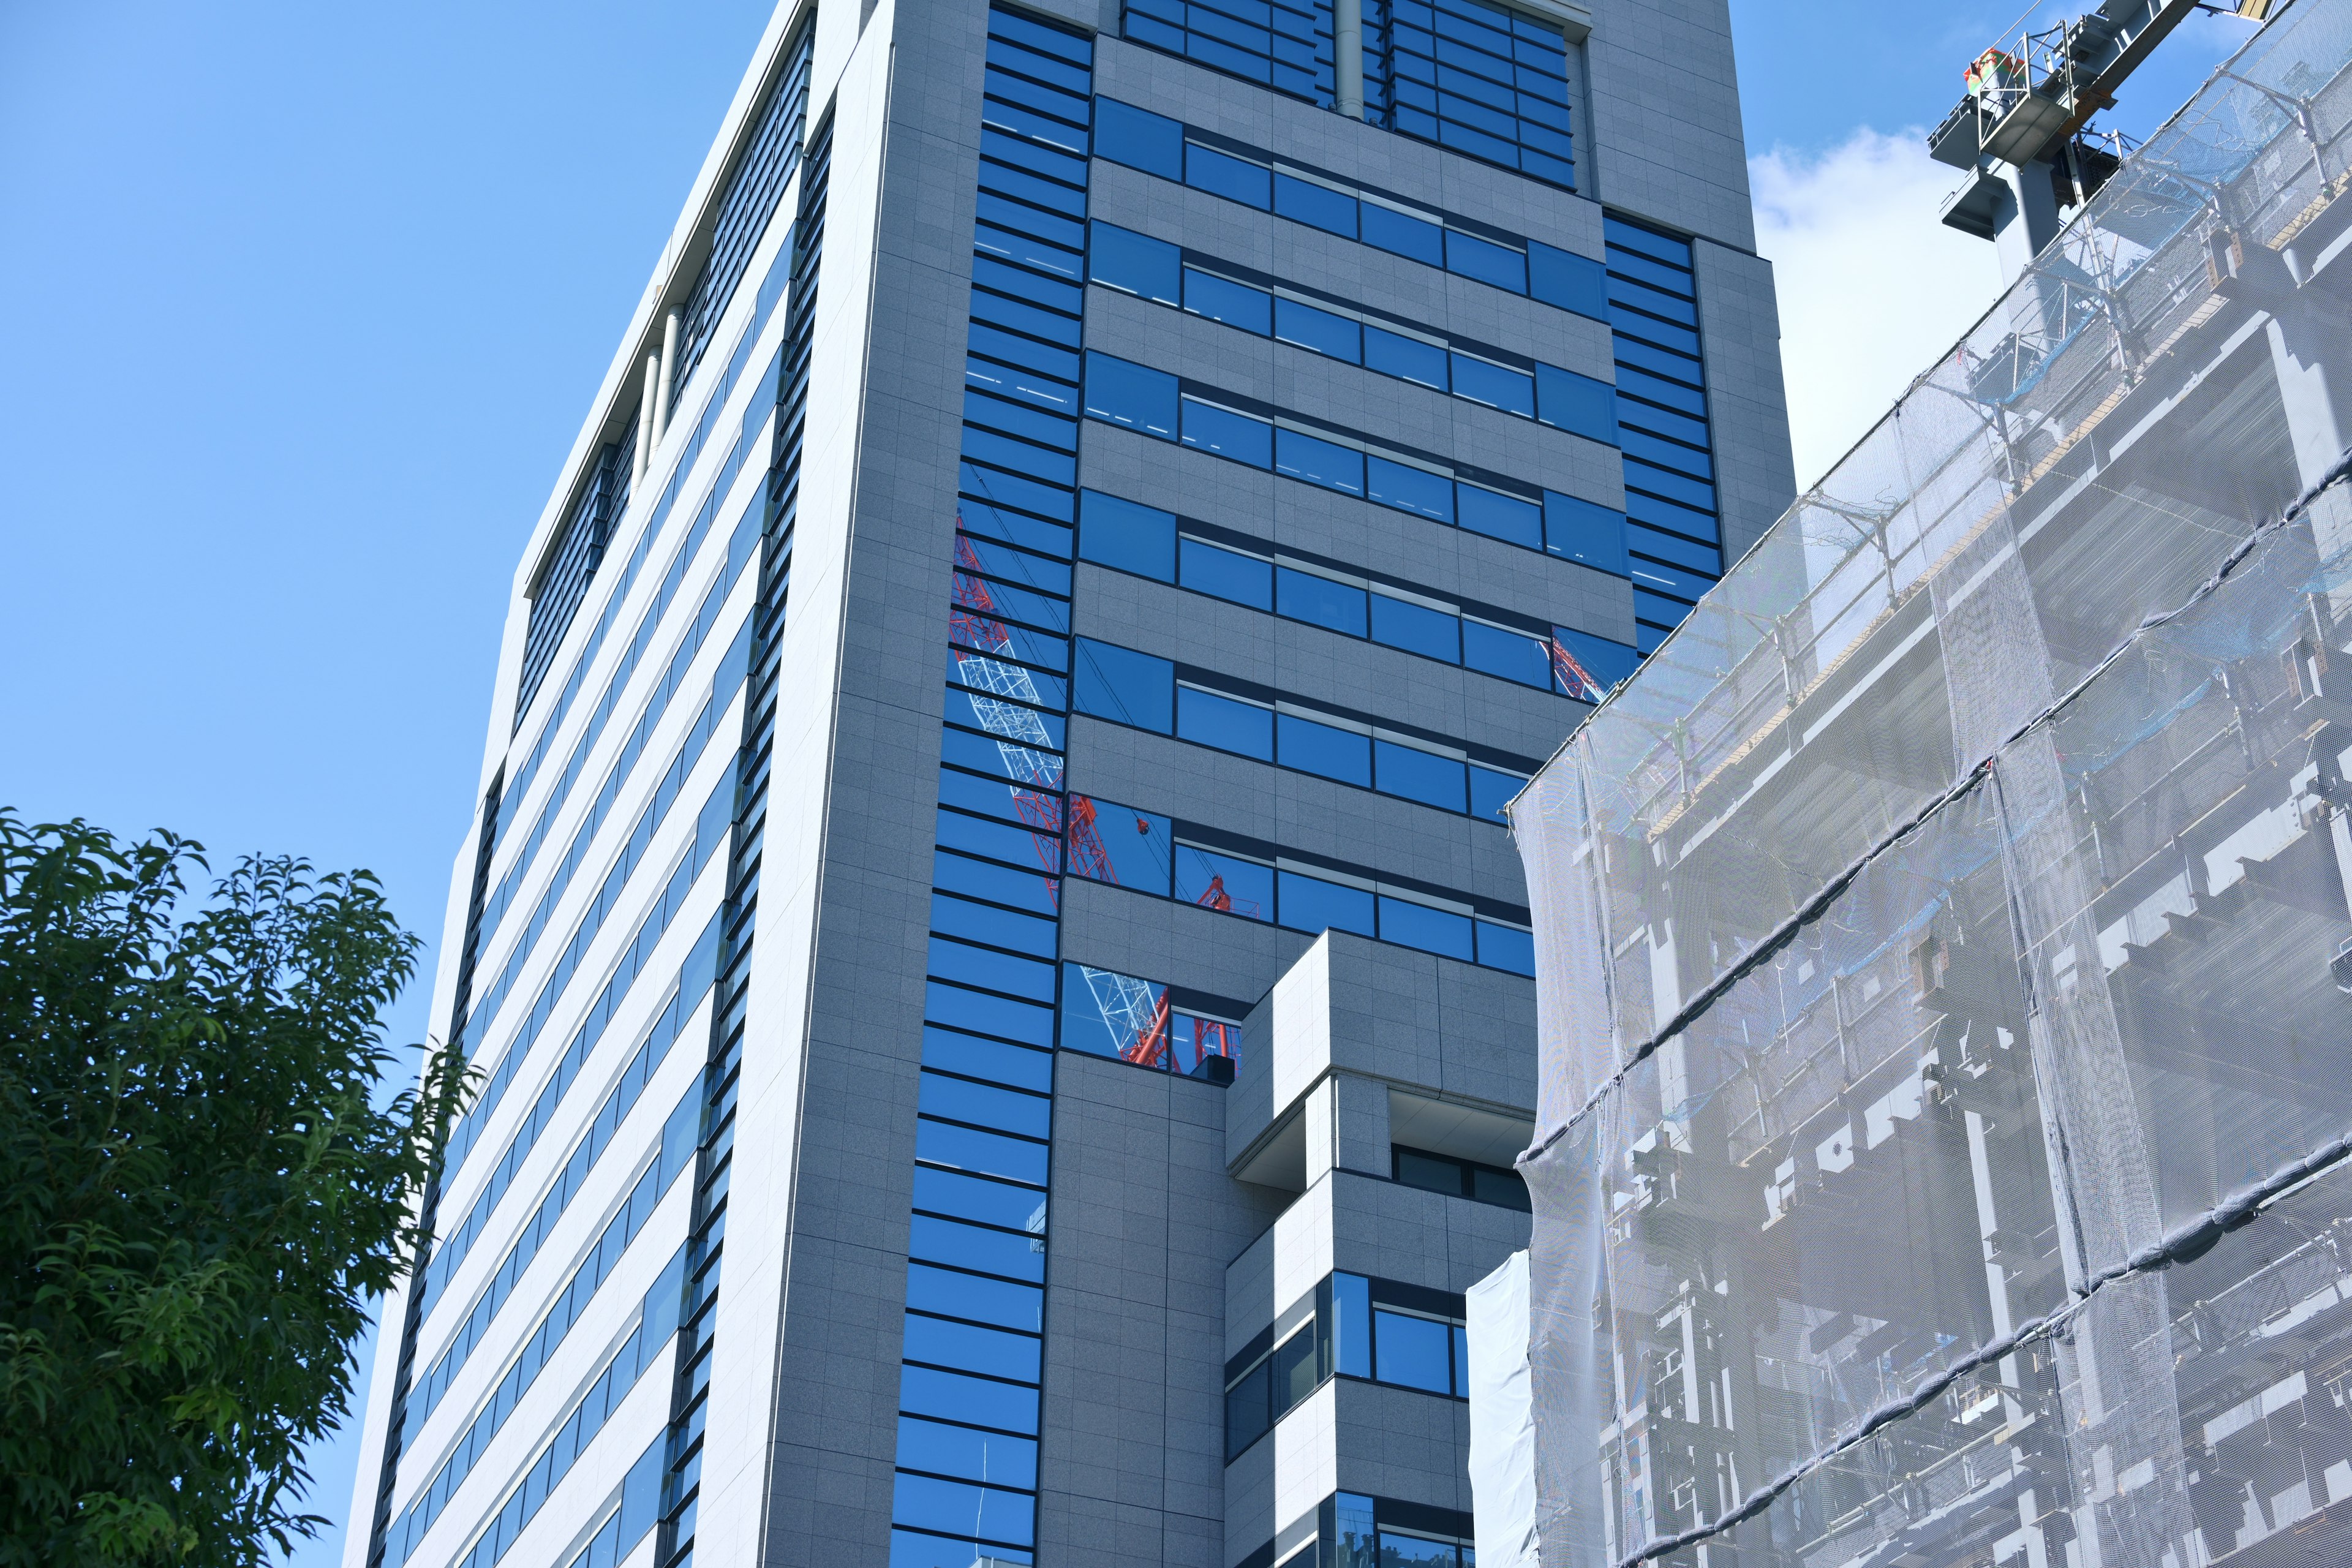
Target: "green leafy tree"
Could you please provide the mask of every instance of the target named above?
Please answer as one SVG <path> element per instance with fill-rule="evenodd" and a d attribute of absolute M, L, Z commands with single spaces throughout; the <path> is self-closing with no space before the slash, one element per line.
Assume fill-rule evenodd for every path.
<path fill-rule="evenodd" d="M 324 1522 L 296 1512 L 309 1482 L 300 1451 L 348 1411 L 353 1340 L 365 1325 L 369 1299 L 392 1285 L 415 1249 L 415 1202 L 465 1081 L 454 1057 L 436 1055 L 420 1090 L 375 1103 L 387 1067 L 379 1017 L 414 972 L 418 942 L 394 921 L 371 874 L 315 875 L 299 859 L 242 860 L 199 909 L 182 910 L 189 871 L 209 873 L 198 845 L 166 834 L 132 845 L 82 824 L 31 826 L 0 809 L 0 1564 L 252 1564 Z"/>

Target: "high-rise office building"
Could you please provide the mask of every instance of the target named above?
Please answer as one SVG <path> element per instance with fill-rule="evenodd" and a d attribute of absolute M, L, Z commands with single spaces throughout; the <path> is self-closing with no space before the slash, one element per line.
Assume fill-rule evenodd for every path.
<path fill-rule="evenodd" d="M 1755 256 L 1723 0 L 1279 0 L 831 1 L 777 11 L 517 571 L 475 826 L 456 867 L 434 1008 L 484 1075 L 431 1197 L 432 1250 L 387 1312 L 347 1562 L 354 1568 L 706 1563 L 871 1564 L 1454 1562 L 1468 1533 L 1459 1292 L 1527 1239 L 1526 1193 L 1507 1166 L 1534 1124 L 1534 992 L 1527 894 L 1498 807 L 1783 506 L 1790 489 L 1769 272 Z"/>

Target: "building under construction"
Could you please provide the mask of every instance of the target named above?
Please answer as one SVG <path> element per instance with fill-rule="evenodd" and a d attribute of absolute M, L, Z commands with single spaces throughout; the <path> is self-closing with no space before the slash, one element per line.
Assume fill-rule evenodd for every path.
<path fill-rule="evenodd" d="M 1994 309 L 1742 561 L 1572 738 L 1511 808 L 1535 911 L 1541 1042 L 1528 1288 L 1532 1476 L 1478 1452 L 1481 1552 L 1500 1563 L 2147 1568 L 2352 1563 L 2352 353 L 2351 0 L 2295 0 L 2144 145 L 2105 168 Z M 1950 211 L 1991 236 L 2034 170 L 2082 173 L 2065 112 L 2003 170 L 1986 149 L 2022 98 L 1979 98 L 1937 134 L 1973 172 Z M 1994 62 L 1989 92 L 2055 96 Z M 1506 1397 L 1510 1366 L 1482 1340 L 1478 1359 Z"/>

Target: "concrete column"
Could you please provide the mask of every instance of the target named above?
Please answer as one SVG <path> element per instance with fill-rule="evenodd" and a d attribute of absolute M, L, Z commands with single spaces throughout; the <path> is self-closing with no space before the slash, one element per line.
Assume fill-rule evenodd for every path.
<path fill-rule="evenodd" d="M 2054 184 L 2055 172 L 2051 163 L 2038 160 L 2026 165 L 1998 164 L 1996 170 L 2007 188 L 1995 214 L 1996 243 L 2004 277 L 2014 281 L 2060 231 L 2061 222 Z"/>
<path fill-rule="evenodd" d="M 1336 1075 L 1333 1079 L 1333 1163 L 1337 1167 L 1385 1178 L 1391 1173 L 1391 1159 L 1388 1087 L 1382 1082 L 1348 1075 Z"/>
<path fill-rule="evenodd" d="M 656 437 L 655 424 L 661 362 L 659 355 L 648 354 L 646 362 L 633 464 L 632 489 L 641 484 L 649 465 Z"/>
<path fill-rule="evenodd" d="M 655 414 L 656 443 L 667 435 L 670 406 L 670 390 L 674 375 L 682 313 L 674 308 L 666 318 L 662 348 L 659 357 Z"/>
<path fill-rule="evenodd" d="M 1336 110 L 1343 116 L 1360 121 L 1364 116 L 1362 55 L 1362 0 L 1334 0 L 1334 45 L 1335 50 Z"/>

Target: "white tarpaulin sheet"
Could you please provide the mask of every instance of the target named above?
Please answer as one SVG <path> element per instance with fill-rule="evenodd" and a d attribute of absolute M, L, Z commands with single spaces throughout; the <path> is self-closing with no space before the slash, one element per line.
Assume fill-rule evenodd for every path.
<path fill-rule="evenodd" d="M 1475 1493 L 1475 1548 L 1480 1568 L 1537 1568 L 1535 1450 L 1529 1362 L 1528 1254 L 1520 1250 L 1466 1292 L 1470 1406 L 1470 1475 Z"/>

